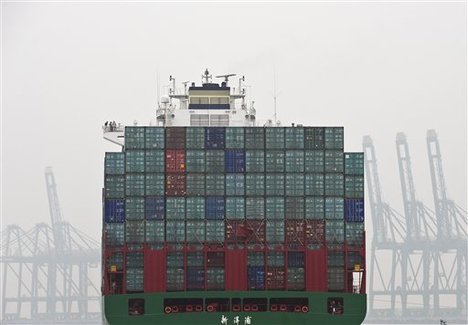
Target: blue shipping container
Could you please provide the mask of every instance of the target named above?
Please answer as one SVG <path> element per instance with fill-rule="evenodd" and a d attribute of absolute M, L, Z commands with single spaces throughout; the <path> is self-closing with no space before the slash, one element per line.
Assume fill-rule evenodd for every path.
<path fill-rule="evenodd" d="M 205 216 L 207 220 L 220 220 L 224 219 L 225 215 L 225 205 L 224 198 L 222 197 L 207 197 L 205 203 Z"/>
<path fill-rule="evenodd" d="M 224 128 L 218 127 L 208 127 L 210 128 L 206 128 L 205 139 L 205 148 L 208 149 L 224 149 L 225 143 L 225 133 Z"/>
<path fill-rule="evenodd" d="M 248 284 L 248 290 L 264 289 L 265 287 L 265 276 L 264 267 L 262 266 L 250 266 L 247 268 Z"/>
<path fill-rule="evenodd" d="M 243 150 L 226 150 L 225 153 L 225 171 L 229 173 L 241 173 L 245 172 L 245 151 Z"/>
<path fill-rule="evenodd" d="M 348 222 L 364 222 L 364 199 L 345 199 L 345 220 Z"/>
<path fill-rule="evenodd" d="M 164 217 L 165 211 L 165 207 L 164 198 L 160 197 L 148 197 L 146 198 L 145 207 L 145 211 L 146 219 L 150 220 L 159 219 L 163 219 Z"/>
<path fill-rule="evenodd" d="M 201 268 L 187 268 L 187 289 L 190 290 L 199 290 L 204 288 L 204 270 Z"/>
<path fill-rule="evenodd" d="M 288 267 L 297 267 L 301 268 L 304 267 L 304 253 L 302 252 L 289 252 L 288 255 Z"/>
<path fill-rule="evenodd" d="M 125 220 L 125 201 L 122 199 L 106 199 L 105 202 L 105 212 L 104 214 L 106 223 L 123 223 Z"/>

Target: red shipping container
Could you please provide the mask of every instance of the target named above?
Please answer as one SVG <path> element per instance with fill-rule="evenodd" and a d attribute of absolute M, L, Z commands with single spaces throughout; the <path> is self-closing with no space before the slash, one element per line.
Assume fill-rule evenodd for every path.
<path fill-rule="evenodd" d="M 237 250 L 226 250 L 225 275 L 225 285 L 227 291 L 243 291 L 247 290 L 247 251 L 242 249 Z"/>
<path fill-rule="evenodd" d="M 185 188 L 186 184 L 186 179 L 185 175 L 177 174 L 169 174 L 167 175 L 166 176 L 166 195 L 171 196 L 184 196 L 186 192 Z"/>
<path fill-rule="evenodd" d="M 180 173 L 184 173 L 186 169 L 186 162 L 185 164 L 186 157 L 185 150 L 166 150 L 166 172 Z"/>
<path fill-rule="evenodd" d="M 316 250 L 306 250 L 305 258 L 306 274 L 306 291 L 315 291 L 326 292 L 328 289 L 327 267 L 328 269 L 327 260 L 327 250 L 325 246 L 320 249 Z"/>
<path fill-rule="evenodd" d="M 226 239 L 228 242 L 235 243 L 242 243 L 246 240 L 248 233 L 244 220 L 226 220 L 225 225 L 226 223 L 226 229 L 225 231 L 226 235 Z"/>
<path fill-rule="evenodd" d="M 264 244 L 265 242 L 265 221 L 263 220 L 247 220 L 246 223 L 247 238 L 246 238 L 248 243 L 253 244 Z"/>
<path fill-rule="evenodd" d="M 288 244 L 294 244 L 302 246 L 305 246 L 305 222 L 302 220 L 287 220 L 286 223 L 286 240 Z"/>
<path fill-rule="evenodd" d="M 144 292 L 164 292 L 166 289 L 166 250 L 146 250 L 144 254 Z"/>
<path fill-rule="evenodd" d="M 266 285 L 268 290 L 284 290 L 285 286 L 285 268 L 283 267 L 268 267 L 266 275 Z"/>
<path fill-rule="evenodd" d="M 307 244 L 317 244 L 319 245 L 324 244 L 325 236 L 325 221 L 323 220 L 307 220 L 306 223 L 305 239 Z"/>

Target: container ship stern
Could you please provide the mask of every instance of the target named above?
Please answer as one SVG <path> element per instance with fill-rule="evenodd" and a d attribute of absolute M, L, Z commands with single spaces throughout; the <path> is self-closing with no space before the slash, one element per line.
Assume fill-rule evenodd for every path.
<path fill-rule="evenodd" d="M 344 152 L 344 127 L 334 126 L 305 126 L 300 124 L 284 127 L 274 120 L 257 127 L 255 107 L 246 103 L 244 77 L 238 79 L 239 87 L 231 88 L 228 84 L 233 75 L 223 75 L 221 84 L 213 83 L 211 75 L 206 69 L 201 86 L 184 84 L 184 89 L 178 93 L 172 76 L 168 96 L 163 96 L 156 112 L 155 126 L 122 126 L 110 121 L 104 127 L 104 138 L 119 146 L 120 151 L 106 153 L 103 198 L 102 273 L 103 310 L 107 324 L 217 324 L 226 325 L 323 324 L 361 324 L 366 316 L 364 197 L 364 158 L 362 152 Z"/>

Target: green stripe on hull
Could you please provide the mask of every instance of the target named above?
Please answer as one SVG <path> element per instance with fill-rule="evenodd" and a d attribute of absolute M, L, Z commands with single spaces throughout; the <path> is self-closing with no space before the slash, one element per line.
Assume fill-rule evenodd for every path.
<path fill-rule="evenodd" d="M 258 291 L 238 292 L 215 291 L 211 292 L 180 292 L 158 293 L 114 295 L 104 297 L 104 308 L 105 316 L 109 324 L 143 324 L 172 325 L 193 324 L 220 325 L 222 314 L 228 318 L 228 325 L 234 324 L 234 317 L 239 316 L 239 325 L 243 325 L 246 316 L 251 316 L 251 325 L 266 325 L 305 324 L 309 325 L 344 324 L 349 325 L 362 323 L 366 314 L 366 295 L 325 292 L 275 291 Z M 309 299 L 309 313 L 283 312 L 199 312 L 168 314 L 164 314 L 164 298 L 300 298 L 305 297 Z M 128 316 L 128 302 L 129 298 L 145 298 L 145 316 Z M 332 315 L 327 312 L 327 299 L 331 297 L 343 297 L 344 303 L 344 313 L 340 315 Z"/>

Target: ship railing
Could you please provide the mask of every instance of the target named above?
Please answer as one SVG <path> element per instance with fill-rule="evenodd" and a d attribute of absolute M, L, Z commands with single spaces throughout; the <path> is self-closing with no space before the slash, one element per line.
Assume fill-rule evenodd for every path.
<path fill-rule="evenodd" d="M 125 126 L 120 123 L 116 124 L 118 125 L 113 125 L 110 123 L 111 124 L 103 125 L 102 128 L 104 133 L 113 132 L 124 132 L 124 130 Z"/>

